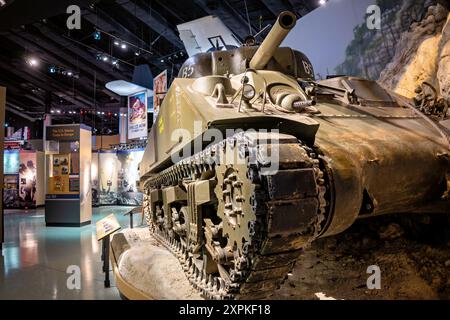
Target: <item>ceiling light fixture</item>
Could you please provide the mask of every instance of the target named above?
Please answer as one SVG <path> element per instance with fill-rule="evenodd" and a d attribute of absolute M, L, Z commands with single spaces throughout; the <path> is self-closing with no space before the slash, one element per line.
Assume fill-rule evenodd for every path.
<path fill-rule="evenodd" d="M 28 58 L 27 62 L 30 66 L 34 67 L 38 65 L 39 63 L 37 59 L 32 57 L 30 58 Z"/>
<path fill-rule="evenodd" d="M 100 30 L 99 32 L 98 30 L 94 32 L 93 35 L 94 40 L 98 41 L 101 40 L 101 35 Z"/>

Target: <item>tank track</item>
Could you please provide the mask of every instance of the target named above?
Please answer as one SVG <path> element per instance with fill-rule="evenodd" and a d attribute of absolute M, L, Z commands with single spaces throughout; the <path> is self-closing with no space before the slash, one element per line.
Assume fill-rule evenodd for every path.
<path fill-rule="evenodd" d="M 144 200 L 144 209 L 149 227 L 155 238 L 166 247 L 178 258 L 189 281 L 205 299 L 236 299 L 253 300 L 266 298 L 274 293 L 284 281 L 287 275 L 292 269 L 302 249 L 306 247 L 320 235 L 322 222 L 325 218 L 327 202 L 325 198 L 327 190 L 317 153 L 293 136 L 279 134 L 276 138 L 279 154 L 279 169 L 274 175 L 265 175 L 261 173 L 267 165 L 260 162 L 247 163 L 246 179 L 239 184 L 252 183 L 254 192 L 250 200 L 254 212 L 253 219 L 248 226 L 248 241 L 243 242 L 233 253 L 234 259 L 228 274 L 208 275 L 195 263 L 191 248 L 184 242 L 177 240 L 169 230 L 161 230 L 153 221 L 147 197 Z M 220 164 L 220 155 L 233 150 L 248 158 L 249 153 L 256 152 L 258 147 L 265 144 L 273 149 L 273 139 L 264 139 L 258 138 L 257 143 L 243 143 L 244 148 L 234 148 L 242 142 L 244 134 L 236 134 L 203 151 L 176 164 L 150 178 L 144 183 L 147 191 L 178 184 L 185 179 L 199 177 L 206 172 L 214 172 L 215 179 L 220 180 L 217 173 L 235 166 L 231 164 Z M 220 188 L 220 182 L 215 194 L 219 203 L 218 210 L 222 208 L 220 204 L 223 198 L 217 192 Z M 289 219 L 296 213 L 301 213 L 303 219 Z"/>

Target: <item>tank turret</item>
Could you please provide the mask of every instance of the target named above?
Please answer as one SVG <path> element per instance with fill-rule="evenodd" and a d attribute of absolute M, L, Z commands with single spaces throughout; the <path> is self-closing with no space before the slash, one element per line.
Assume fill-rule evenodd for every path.
<path fill-rule="evenodd" d="M 244 46 L 233 50 L 208 52 L 195 55 L 186 60 L 180 69 L 178 77 L 183 78 L 197 78 L 210 75 L 221 75 L 228 74 L 233 75 L 242 73 L 249 68 L 276 71 L 289 75 L 296 78 L 309 79 L 314 80 L 314 71 L 311 63 L 307 56 L 301 52 L 287 47 L 279 47 L 283 40 L 296 24 L 296 16 L 291 12 L 286 12 L 281 13 L 268 35 L 260 46 Z"/>

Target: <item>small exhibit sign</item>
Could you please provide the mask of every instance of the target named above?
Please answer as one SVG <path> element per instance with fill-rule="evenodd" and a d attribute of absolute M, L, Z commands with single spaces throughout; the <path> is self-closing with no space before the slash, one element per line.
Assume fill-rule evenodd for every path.
<path fill-rule="evenodd" d="M 46 129 L 46 139 L 48 140 L 63 141 L 72 141 L 79 140 L 80 136 L 79 132 L 80 130 L 80 126 L 78 125 L 63 125 L 61 126 L 48 126 Z"/>
<path fill-rule="evenodd" d="M 111 214 L 106 217 L 100 220 L 96 223 L 96 228 L 97 240 L 99 241 L 120 229 L 121 227 L 117 219 L 114 214 Z"/>

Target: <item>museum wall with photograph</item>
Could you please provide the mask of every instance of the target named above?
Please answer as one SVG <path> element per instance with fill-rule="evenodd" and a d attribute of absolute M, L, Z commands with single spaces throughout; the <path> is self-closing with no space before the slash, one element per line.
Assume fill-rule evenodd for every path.
<path fill-rule="evenodd" d="M 112 150 L 100 151 L 98 154 L 98 159 L 97 163 L 93 162 L 93 167 L 90 172 L 98 172 L 98 183 L 92 182 L 93 194 L 97 196 L 92 198 L 96 200 L 95 205 L 141 205 L 143 197 L 142 193 L 138 191 L 138 185 L 139 177 L 138 166 L 142 159 L 144 153 L 144 149 L 132 149 L 130 150 Z"/>
<path fill-rule="evenodd" d="M 5 150 L 3 157 L 4 182 L 3 203 L 5 208 L 34 208 L 45 204 L 45 184 L 44 156 L 43 152 L 24 150 Z"/>

